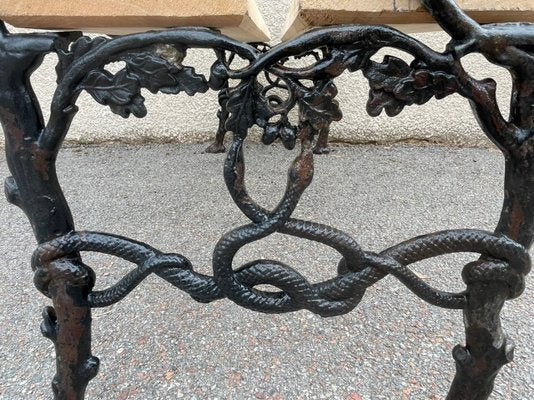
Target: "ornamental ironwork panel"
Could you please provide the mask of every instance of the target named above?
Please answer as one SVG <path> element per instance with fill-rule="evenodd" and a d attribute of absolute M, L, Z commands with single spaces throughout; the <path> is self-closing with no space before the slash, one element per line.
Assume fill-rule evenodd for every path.
<path fill-rule="evenodd" d="M 305 309 L 327 318 L 348 313 L 358 305 L 369 287 L 391 274 L 416 295 L 434 306 L 463 310 L 466 327 L 466 346 L 457 346 L 453 351 L 457 371 L 447 399 L 488 399 L 498 371 L 513 358 L 513 343 L 501 328 L 500 313 L 505 301 L 521 296 L 531 264 L 528 252 L 534 236 L 534 25 L 517 23 L 480 26 L 463 13 L 452 0 L 423 0 L 426 7 L 452 38 L 444 52 L 437 52 L 413 38 L 389 27 L 356 25 L 320 28 L 272 48 L 264 44 L 244 44 L 206 28 L 186 28 L 116 37 L 89 38 L 78 33 L 11 34 L 0 22 L 0 118 L 5 133 L 7 161 L 12 175 L 5 180 L 6 199 L 26 212 L 39 244 L 31 260 L 36 288 L 54 302 L 43 313 L 42 333 L 55 343 L 57 372 L 52 385 L 56 399 L 83 399 L 88 382 L 98 373 L 99 361 L 91 352 L 91 308 L 110 306 L 124 298 L 150 274 L 155 274 L 204 304 L 226 297 L 242 307 L 265 313 L 286 313 Z M 506 157 L 505 196 L 501 218 L 494 232 L 462 229 L 433 233 L 408 240 L 378 253 L 365 251 L 352 236 L 336 228 L 291 217 L 300 198 L 313 179 L 315 153 L 326 153 L 329 126 L 343 117 L 334 80 L 346 71 L 361 71 L 371 85 L 366 109 L 371 116 L 397 116 L 406 106 L 419 105 L 457 93 L 468 100 L 482 129 Z M 198 274 L 184 254 L 166 254 L 132 239 L 104 233 L 77 230 L 56 175 L 55 160 L 76 112 L 78 95 L 83 91 L 121 117 L 144 117 L 147 113 L 141 88 L 157 93 L 194 95 L 212 90 L 219 92 L 219 132 L 209 152 L 225 151 L 222 140 L 227 131 L 233 136 L 224 165 L 224 179 L 231 198 L 251 223 L 230 230 L 214 245 L 213 276 Z M 325 244 L 338 252 L 340 260 L 333 278 L 313 285 L 298 271 L 276 260 L 258 260 L 237 267 L 233 257 L 243 247 L 277 232 Z M 286 191 L 272 211 L 255 202 L 246 190 L 244 144 L 251 126 L 262 127 L 264 144 L 280 140 L 288 150 L 300 145 L 299 153 L 289 168 Z M 456 252 L 479 252 L 480 260 L 466 265 L 461 273 L 467 289 L 459 293 L 444 292 L 431 287 L 409 269 L 411 263 Z M 471 53 L 481 53 L 491 62 L 510 70 L 513 80 L 510 117 L 504 118 L 496 101 L 496 83 L 493 79 L 477 80 L 464 70 L 461 59 Z M 110 288 L 94 291 L 95 272 L 81 260 L 81 251 L 110 254 L 138 265 Z M 57 53 L 57 87 L 51 105 L 51 114 L 46 124 L 29 79 L 47 53 Z M 187 51 L 198 48 L 213 49 L 215 61 L 207 78 L 187 64 Z M 414 56 L 411 64 L 391 55 L 379 62 L 371 58 L 384 47 L 396 48 Z M 119 61 L 125 66 L 116 73 L 109 72 L 104 66 Z M 280 289 L 276 292 L 262 291 L 256 287 L 265 283 Z M 235 58 L 243 59 L 247 66 L 235 68 Z M 302 67 L 291 66 L 294 59 L 302 59 Z"/>

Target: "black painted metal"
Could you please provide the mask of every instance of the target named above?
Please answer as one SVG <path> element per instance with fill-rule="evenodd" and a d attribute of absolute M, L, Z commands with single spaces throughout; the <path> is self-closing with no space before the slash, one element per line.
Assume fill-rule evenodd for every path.
<path fill-rule="evenodd" d="M 530 266 L 528 251 L 534 237 L 534 24 L 479 25 L 466 16 L 452 0 L 425 0 L 425 5 L 453 39 L 442 54 L 391 28 L 383 26 L 340 26 L 315 30 L 276 47 L 243 44 L 207 29 L 193 28 L 144 33 L 122 37 L 89 39 L 78 34 L 10 34 L 0 22 L 0 117 L 6 138 L 7 161 L 13 176 L 5 179 L 6 198 L 27 214 L 39 244 L 32 261 L 37 289 L 52 299 L 54 307 L 45 309 L 42 331 L 57 347 L 57 373 L 53 383 L 56 399 L 83 399 L 87 383 L 98 373 L 98 359 L 91 354 L 91 308 L 104 307 L 121 300 L 152 272 L 204 303 L 227 297 L 241 306 L 267 313 L 282 313 L 306 309 L 325 317 L 349 313 L 361 300 L 367 288 L 391 273 L 423 300 L 438 306 L 465 310 L 466 346 L 453 349 L 457 372 L 448 399 L 488 399 L 498 370 L 513 358 L 513 344 L 502 331 L 499 312 L 506 301 L 521 295 Z M 472 230 L 450 230 L 409 240 L 377 254 L 364 251 L 352 237 L 332 227 L 290 218 L 300 198 L 313 179 L 313 152 L 324 152 L 330 123 L 342 119 L 334 79 L 345 71 L 362 71 L 371 85 L 368 114 L 396 116 L 406 107 L 457 93 L 468 99 L 484 132 L 504 153 L 506 160 L 505 200 L 500 222 L 494 233 Z M 222 151 L 225 132 L 234 133 L 224 168 L 224 178 L 232 198 L 251 223 L 228 232 L 217 242 L 213 255 L 213 277 L 195 273 L 188 259 L 179 254 L 164 254 L 140 242 L 103 233 L 75 231 L 73 220 L 55 173 L 55 159 L 77 111 L 76 98 L 84 89 L 97 101 L 123 117 L 147 115 L 141 88 L 154 92 L 198 94 L 212 89 L 219 92 L 221 126 L 211 151 Z M 328 244 L 340 254 L 337 277 L 312 285 L 299 272 L 277 261 L 257 260 L 234 270 L 233 257 L 241 247 L 277 232 Z M 252 200 L 246 189 L 243 144 L 252 125 L 264 128 L 263 142 L 269 144 L 279 139 L 290 149 L 300 142 L 301 150 L 289 169 L 287 190 L 275 210 L 266 210 Z M 465 292 L 445 293 L 428 286 L 407 267 L 413 262 L 454 252 L 480 252 L 481 259 L 464 267 Z M 477 81 L 462 68 L 461 58 L 476 51 L 492 62 L 510 70 L 514 81 L 510 118 L 501 115 L 496 99 L 496 83 L 492 80 Z M 111 254 L 138 265 L 113 287 L 98 292 L 92 290 L 96 275 L 79 257 L 84 250 Z M 51 105 L 51 116 L 46 124 L 28 78 L 50 51 L 58 53 L 58 86 Z M 208 80 L 184 63 L 188 48 L 211 48 L 217 57 Z M 370 59 L 383 47 L 395 47 L 415 57 L 411 65 L 389 55 L 380 64 Z M 302 68 L 288 68 L 287 59 L 311 55 L 313 62 Z M 114 75 L 103 68 L 112 61 L 125 61 L 125 67 Z M 250 63 L 245 69 L 232 69 L 232 61 L 237 55 Z M 254 287 L 266 283 L 281 289 L 278 293 L 263 292 Z M 298 108 L 298 122 L 291 121 L 290 110 Z"/>

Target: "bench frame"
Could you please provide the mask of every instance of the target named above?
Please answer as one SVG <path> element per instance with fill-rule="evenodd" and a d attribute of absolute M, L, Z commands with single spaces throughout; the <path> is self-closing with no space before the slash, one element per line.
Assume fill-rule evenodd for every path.
<path fill-rule="evenodd" d="M 337 26 L 315 30 L 276 47 L 240 43 L 209 29 L 187 28 L 117 37 L 93 39 L 70 33 L 10 34 L 0 22 L 0 118 L 5 133 L 7 161 L 12 175 L 4 182 L 7 199 L 27 213 L 39 245 L 32 258 L 36 287 L 54 303 L 43 312 L 42 334 L 55 343 L 57 372 L 52 385 L 56 399 L 83 399 L 88 382 L 98 373 L 99 361 L 91 352 L 91 310 L 118 302 L 153 272 L 202 303 L 227 298 L 244 307 L 261 312 L 280 313 L 306 309 L 325 317 L 349 313 L 361 300 L 367 288 L 391 273 L 422 299 L 436 306 L 464 310 L 466 345 L 453 349 L 457 372 L 447 399 L 479 400 L 489 398 L 498 370 L 512 359 L 514 346 L 501 327 L 500 312 L 505 302 L 522 294 L 530 267 L 529 251 L 534 235 L 534 24 L 479 25 L 464 14 L 452 0 L 423 0 L 426 7 L 452 38 L 445 52 L 438 53 L 410 37 L 386 26 Z M 354 238 L 334 228 L 290 217 L 313 176 L 313 147 L 317 137 L 342 117 L 333 80 L 344 71 L 363 71 L 371 86 L 368 112 L 375 117 L 383 111 L 394 117 L 405 107 L 458 92 L 470 102 L 481 127 L 506 158 L 505 197 L 501 218 L 494 233 L 472 230 L 456 230 L 440 232 L 413 239 L 376 254 L 362 250 Z M 197 274 L 183 255 L 164 254 L 143 243 L 104 233 L 77 231 L 55 172 L 55 160 L 77 110 L 75 103 L 82 89 L 119 115 L 143 117 L 146 113 L 140 88 L 165 93 L 219 91 L 221 128 L 234 134 L 225 163 L 224 178 L 234 202 L 252 222 L 226 233 L 215 246 L 213 257 L 214 277 Z M 277 232 L 321 242 L 337 250 L 341 257 L 336 278 L 313 285 L 295 270 L 276 261 L 258 260 L 234 270 L 233 257 L 241 247 Z M 290 167 L 286 192 L 276 209 L 268 211 L 253 201 L 246 192 L 243 143 L 253 124 L 264 128 L 263 140 L 267 145 L 279 137 L 288 149 L 300 142 L 301 151 Z M 465 266 L 462 275 L 467 287 L 462 293 L 445 293 L 430 287 L 407 268 L 408 264 L 451 252 L 478 252 L 482 258 Z M 503 117 L 497 105 L 494 80 L 477 81 L 462 68 L 461 57 L 474 52 L 483 54 L 488 60 L 509 70 L 514 81 L 509 120 Z M 94 292 L 95 272 L 79 257 L 82 251 L 106 252 L 138 265 L 112 288 Z M 51 115 L 46 125 L 29 78 L 48 52 L 58 53 L 58 86 L 51 104 Z M 188 48 L 212 48 L 217 56 L 208 80 L 182 64 Z M 411 66 L 392 56 L 379 63 L 369 58 L 385 46 L 397 48 L 416 57 Z M 316 59 L 309 66 L 296 69 L 285 65 L 287 60 L 305 54 Z M 114 61 L 125 61 L 127 67 L 113 75 L 103 67 Z M 236 55 L 250 62 L 247 68 L 236 70 L 230 65 Z M 258 284 L 269 284 L 281 289 L 277 294 L 253 289 Z M 290 109 L 299 107 L 298 121 L 291 121 Z M 260 84 L 259 75 L 266 77 L 267 84 Z"/>

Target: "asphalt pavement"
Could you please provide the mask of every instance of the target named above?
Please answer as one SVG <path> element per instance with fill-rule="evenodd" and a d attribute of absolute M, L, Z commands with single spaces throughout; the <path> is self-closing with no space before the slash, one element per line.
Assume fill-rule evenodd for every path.
<path fill-rule="evenodd" d="M 453 347 L 464 340 L 461 311 L 442 310 L 424 303 L 391 276 L 371 287 L 358 308 L 348 315 L 325 320 L 306 311 L 283 315 L 266 315 L 248 311 L 227 300 L 202 305 L 153 275 L 122 301 L 112 307 L 94 310 L 93 353 L 101 359 L 100 373 L 90 384 L 86 398 L 126 400 L 165 399 L 256 399 L 287 400 L 310 399 L 372 400 L 387 399 L 443 400 L 454 374 Z M 443 229 L 470 228 L 493 230 L 498 220 L 503 196 L 503 157 L 496 151 L 485 149 L 458 149 L 401 145 L 390 147 L 363 146 L 334 148 L 333 154 L 317 157 L 315 178 L 294 215 L 334 226 L 351 234 L 365 250 L 379 251 L 411 237 Z M 165 252 L 179 253 L 189 258 L 198 272 L 211 273 L 211 256 L 214 246 L 223 233 L 247 222 L 227 193 L 222 177 L 223 155 L 201 154 L 205 145 L 167 145 L 135 146 L 117 145 L 64 148 L 58 161 L 59 175 L 79 230 L 95 230 L 123 235 L 145 242 Z M 4 202 L 0 207 L 0 399 L 51 399 L 50 386 L 55 364 L 53 345 L 39 333 L 41 309 L 50 302 L 33 288 L 30 256 L 36 245 L 23 212 Z M 533 400 L 534 396 L 533 307 L 534 293 L 530 279 L 524 296 L 506 304 L 502 317 L 505 329 L 516 343 L 515 362 L 505 367 L 498 378 L 493 399 Z M 277 234 L 239 251 L 235 266 L 260 258 L 276 259 L 293 266 L 314 283 L 334 276 L 339 257 L 333 250 L 318 244 Z M 246 147 L 247 183 L 252 196 L 267 208 L 276 206 L 285 187 L 287 168 L 295 154 L 277 145 L 268 147 L 253 143 Z M 462 266 L 477 255 L 465 254 L 437 258 L 417 264 L 412 268 L 429 283 L 443 290 L 460 291 L 465 287 L 461 279 Z M 133 267 L 120 260 L 96 254 L 85 254 L 84 261 L 98 272 L 97 288 L 108 287 Z M 3 156 L 0 160 L 0 176 L 9 176 Z"/>

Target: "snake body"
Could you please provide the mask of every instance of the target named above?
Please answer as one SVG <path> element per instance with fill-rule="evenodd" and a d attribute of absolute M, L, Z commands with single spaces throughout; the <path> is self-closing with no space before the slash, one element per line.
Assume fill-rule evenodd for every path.
<path fill-rule="evenodd" d="M 180 254 L 165 254 L 145 244 L 120 236 L 95 232 L 74 232 L 40 245 L 34 253 L 32 264 L 41 280 L 47 264 L 72 253 L 87 251 L 109 254 L 138 265 L 113 286 L 101 291 L 94 291 L 89 294 L 88 301 L 92 307 L 106 307 L 123 299 L 149 275 L 153 273 L 185 292 L 199 302 L 211 302 L 226 297 L 246 308 L 267 313 L 283 313 L 306 309 L 324 317 L 328 317 L 348 313 L 358 305 L 368 288 L 389 274 L 394 276 L 416 295 L 430 304 L 451 309 L 464 309 L 467 305 L 467 292 L 451 293 L 438 290 L 430 286 L 407 267 L 411 264 L 430 258 L 458 252 L 470 252 L 482 254 L 486 258 L 464 269 L 464 280 L 503 280 L 509 285 L 511 298 L 518 297 L 524 288 L 524 276 L 530 271 L 530 257 L 524 247 L 507 237 L 480 230 L 449 230 L 416 237 L 385 250 L 378 254 L 364 251 L 353 237 L 331 226 L 290 218 L 301 196 L 313 179 L 313 157 L 311 140 L 302 139 L 302 150 L 290 167 L 286 192 L 277 207 L 271 212 L 257 205 L 249 196 L 244 181 L 243 138 L 236 137 L 229 151 L 224 168 L 225 181 L 234 201 L 252 223 L 230 231 L 219 240 L 213 252 L 213 277 L 195 272 L 190 261 Z M 275 232 L 281 233 L 321 243 L 335 249 L 341 256 L 337 276 L 324 282 L 312 284 L 296 270 L 280 262 L 272 260 L 256 260 L 234 269 L 233 260 L 236 253 L 244 246 L 268 236 Z M 266 283 L 281 290 L 277 292 L 262 291 L 254 287 Z M 38 286 L 46 295 L 46 281 Z"/>

